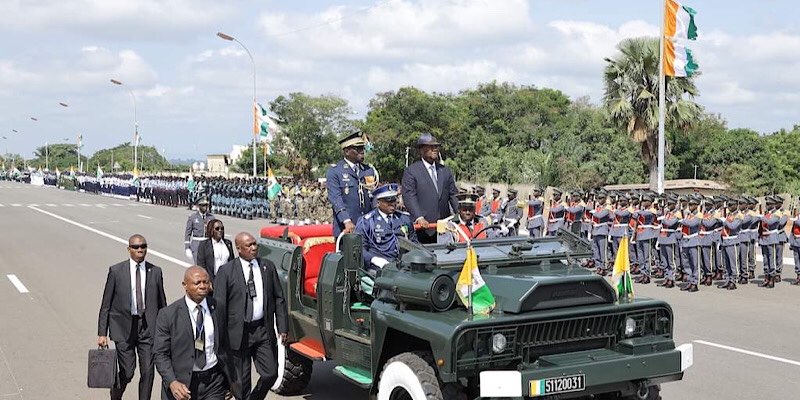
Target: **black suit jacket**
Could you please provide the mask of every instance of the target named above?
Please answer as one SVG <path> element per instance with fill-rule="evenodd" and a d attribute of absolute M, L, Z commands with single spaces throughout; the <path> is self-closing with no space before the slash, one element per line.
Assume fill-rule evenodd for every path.
<path fill-rule="evenodd" d="M 130 260 L 126 260 L 110 267 L 103 294 L 98 320 L 98 336 L 109 336 L 114 341 L 127 341 L 130 335 L 132 322 L 131 307 L 132 295 L 130 269 Z M 148 323 L 148 329 L 152 337 L 158 312 L 162 308 L 166 306 L 166 300 L 164 291 L 162 269 L 146 261 L 145 262 L 146 275 L 145 280 L 145 319 Z"/>
<path fill-rule="evenodd" d="M 176 380 L 188 386 L 191 384 L 192 369 L 195 362 L 194 339 L 194 331 L 185 298 L 181 297 L 160 312 L 157 319 L 153 351 L 154 362 L 158 372 L 162 377 L 164 392 L 169 400 L 174 398 L 169 389 L 169 384 Z M 219 347 L 220 329 L 219 314 L 213 297 L 206 297 L 207 303 L 214 325 L 214 349 L 221 366 Z M 192 393 L 193 397 L 200 395 Z"/>
<path fill-rule="evenodd" d="M 197 259 L 197 265 L 205 268 L 213 282 L 215 278 L 215 273 L 214 269 L 215 265 L 215 261 L 213 247 L 213 239 L 208 239 L 201 242 L 198 248 Z M 228 262 L 232 261 L 235 257 L 231 241 L 223 237 L 223 241 L 228 249 L 229 253 Z"/>
<path fill-rule="evenodd" d="M 457 189 L 453 175 L 449 168 L 437 162 L 436 166 L 438 186 L 441 189 L 437 192 L 429 173 L 421 160 L 407 166 L 402 179 L 402 192 L 403 202 L 407 210 L 411 215 L 412 222 L 423 216 L 427 221 L 434 223 L 440 219 L 447 218 L 458 210 Z"/>
<path fill-rule="evenodd" d="M 240 350 L 244 329 L 247 289 L 240 259 L 237 257 L 232 261 L 220 267 L 214 285 L 214 295 L 217 305 L 217 311 L 220 315 L 222 336 L 221 340 L 224 349 Z M 263 322 L 267 329 L 271 340 L 276 341 L 276 335 L 273 327 L 276 326 L 279 333 L 288 333 L 288 321 L 286 304 L 275 266 L 271 261 L 264 259 L 258 259 L 262 277 L 264 301 L 264 315 Z"/>

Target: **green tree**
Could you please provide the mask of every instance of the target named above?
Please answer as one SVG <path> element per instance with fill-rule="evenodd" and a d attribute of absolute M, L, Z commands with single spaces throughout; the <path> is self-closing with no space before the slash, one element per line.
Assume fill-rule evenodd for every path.
<path fill-rule="evenodd" d="M 604 102 L 611 122 L 626 131 L 641 148 L 641 156 L 649 172 L 651 189 L 657 185 L 658 113 L 659 65 L 659 43 L 657 38 L 640 37 L 626 39 L 620 42 L 617 47 L 620 53 L 613 59 L 606 58 L 607 65 L 604 69 Z M 693 99 L 699 94 L 692 78 L 672 78 L 668 77 L 666 81 L 666 126 L 686 130 L 698 117 L 703 110 Z"/>
<path fill-rule="evenodd" d="M 132 172 L 134 167 L 134 148 L 130 142 L 126 142 L 112 148 L 102 149 L 94 153 L 86 162 L 85 171 L 96 171 L 98 164 L 105 173 L 118 172 Z M 141 172 L 159 172 L 172 169 L 171 163 L 163 157 L 154 146 L 144 146 L 140 145 L 138 148 L 138 166 Z M 113 167 L 118 164 L 120 168 L 115 170 Z M 189 170 L 187 166 L 182 170 Z"/>
<path fill-rule="evenodd" d="M 59 143 L 38 147 L 34 152 L 34 157 L 29 163 L 35 167 L 45 168 L 49 163 L 49 169 L 54 171 L 57 167 L 61 171 L 68 171 L 70 167 L 77 168 L 78 164 L 77 146 L 75 144 L 63 143 Z"/>

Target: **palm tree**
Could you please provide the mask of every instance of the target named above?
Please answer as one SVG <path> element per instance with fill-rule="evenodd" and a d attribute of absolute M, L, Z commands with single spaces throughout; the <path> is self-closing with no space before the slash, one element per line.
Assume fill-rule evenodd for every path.
<path fill-rule="evenodd" d="M 659 60 L 659 38 L 645 37 L 624 39 L 617 46 L 620 53 L 613 59 L 606 58 L 607 65 L 604 70 L 604 103 L 608 112 L 609 120 L 619 127 L 624 128 L 641 147 L 642 158 L 649 170 L 651 190 L 657 187 L 658 118 Z M 666 126 L 681 129 L 687 129 L 695 122 L 702 112 L 702 107 L 694 102 L 698 92 L 692 78 L 666 78 Z"/>

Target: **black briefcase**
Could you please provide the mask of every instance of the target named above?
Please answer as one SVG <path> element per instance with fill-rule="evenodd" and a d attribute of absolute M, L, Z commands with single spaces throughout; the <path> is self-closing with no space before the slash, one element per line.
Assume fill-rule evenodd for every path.
<path fill-rule="evenodd" d="M 89 350 L 88 357 L 88 373 L 87 384 L 89 388 L 104 388 L 109 389 L 114 386 L 118 370 L 116 354 L 116 349 L 95 349 Z"/>

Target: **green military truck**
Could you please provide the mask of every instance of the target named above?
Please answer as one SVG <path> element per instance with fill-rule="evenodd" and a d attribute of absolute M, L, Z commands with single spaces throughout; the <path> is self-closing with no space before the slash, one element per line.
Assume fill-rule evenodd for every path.
<path fill-rule="evenodd" d="M 692 344 L 677 346 L 673 339 L 674 320 L 671 307 L 666 302 L 650 299 L 619 300 L 607 281 L 581 267 L 580 260 L 590 256 L 589 244 L 568 231 L 560 231 L 558 236 L 536 239 L 521 237 L 474 241 L 480 271 L 496 300 L 496 308 L 488 315 L 471 315 L 456 296 L 455 285 L 466 257 L 466 244 L 420 245 L 401 240 L 401 259 L 384 267 L 374 282 L 373 298 L 362 291 L 360 283 L 363 265 L 361 237 L 354 234 L 341 236 L 337 244 L 327 227 L 271 227 L 262 229 L 259 255 L 276 263 L 288 306 L 290 345 L 282 349 L 279 379 L 272 390 L 283 395 L 300 394 L 309 382 L 314 361 L 334 360 L 334 373 L 350 383 L 368 389 L 372 398 L 397 400 L 555 397 L 559 398 L 660 399 L 660 384 L 682 379 L 685 370 L 692 365 Z"/>

